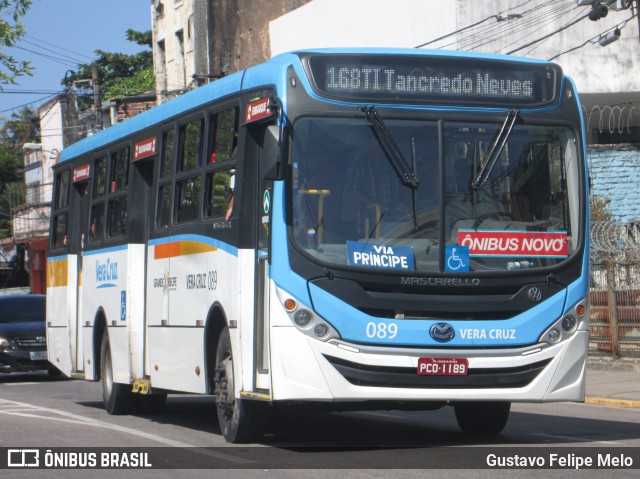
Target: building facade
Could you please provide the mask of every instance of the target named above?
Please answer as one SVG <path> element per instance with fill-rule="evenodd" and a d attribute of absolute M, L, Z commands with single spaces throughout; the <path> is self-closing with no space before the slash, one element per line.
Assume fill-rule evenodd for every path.
<path fill-rule="evenodd" d="M 228 74 L 247 68 L 270 58 L 269 22 L 307 3 L 311 0 L 153 0 L 151 10 L 154 64 L 156 79 L 157 98 L 159 103 Z"/>

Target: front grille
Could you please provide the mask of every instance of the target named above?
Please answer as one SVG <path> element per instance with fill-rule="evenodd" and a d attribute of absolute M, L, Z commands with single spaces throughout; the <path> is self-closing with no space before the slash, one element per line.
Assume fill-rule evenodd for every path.
<path fill-rule="evenodd" d="M 324 356 L 346 380 L 355 385 L 373 387 L 419 388 L 430 389 L 446 389 L 519 388 L 530 384 L 549 363 L 550 359 L 524 366 L 509 368 L 470 368 L 466 376 L 439 376 L 417 375 L 417 368 L 411 367 L 394 367 L 365 365 L 348 361 L 330 356 L 325 354 Z"/>

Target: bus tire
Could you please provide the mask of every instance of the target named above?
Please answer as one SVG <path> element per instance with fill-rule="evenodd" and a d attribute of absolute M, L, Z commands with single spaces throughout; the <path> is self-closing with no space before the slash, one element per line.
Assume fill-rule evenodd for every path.
<path fill-rule="evenodd" d="M 221 331 L 216 350 L 215 360 L 214 393 L 216 397 L 217 415 L 221 432 L 227 442 L 232 443 L 242 443 L 253 442 L 262 436 L 262 418 L 259 410 L 262 404 L 249 400 L 240 399 L 235 397 L 234 373 L 233 358 L 229 331 L 226 327 Z"/>
<path fill-rule="evenodd" d="M 135 407 L 135 396 L 131 390 L 131 385 L 118 383 L 114 382 L 109 338 L 106 330 L 102 337 L 101 350 L 101 380 L 103 395 L 103 401 L 106 411 L 111 415 L 116 415 L 129 414 L 133 412 Z"/>
<path fill-rule="evenodd" d="M 461 430 L 466 433 L 473 434 L 483 434 L 488 435 L 501 433 L 507 423 L 509 417 L 511 404 L 510 402 L 463 402 L 454 404 L 454 409 L 457 422 Z"/>

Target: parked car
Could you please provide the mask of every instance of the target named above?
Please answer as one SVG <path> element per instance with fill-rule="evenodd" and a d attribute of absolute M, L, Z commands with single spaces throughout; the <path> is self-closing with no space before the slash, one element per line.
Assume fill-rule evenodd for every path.
<path fill-rule="evenodd" d="M 0 296 L 0 373 L 9 372 L 21 372 L 39 370 L 46 370 L 55 376 L 57 369 L 47 361 L 46 326 L 46 295 L 16 295 L 14 296 Z"/>

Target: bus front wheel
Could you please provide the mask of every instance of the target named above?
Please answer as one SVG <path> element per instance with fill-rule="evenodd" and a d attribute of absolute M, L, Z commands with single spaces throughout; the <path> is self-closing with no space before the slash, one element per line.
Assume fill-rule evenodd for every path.
<path fill-rule="evenodd" d="M 473 434 L 499 434 L 503 430 L 507 423 L 509 417 L 511 404 L 510 402 L 462 402 L 454 404 L 454 410 L 458 425 L 463 432 Z"/>
<path fill-rule="evenodd" d="M 222 331 L 219 338 L 216 351 L 215 362 L 214 393 L 216 397 L 217 415 L 221 431 L 226 441 L 232 443 L 243 443 L 252 442 L 262 437 L 261 418 L 258 409 L 260 405 L 254 401 L 235 398 L 234 368 L 232 351 L 229 330 L 225 327 Z"/>
<path fill-rule="evenodd" d="M 108 332 L 106 330 L 102 338 L 101 351 L 101 379 L 103 395 L 103 400 L 106 411 L 111 415 L 129 414 L 133 412 L 135 407 L 135 396 L 131 391 L 131 386 L 128 384 L 115 383 L 113 379 L 113 370 Z"/>

